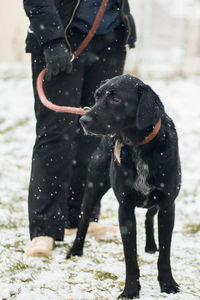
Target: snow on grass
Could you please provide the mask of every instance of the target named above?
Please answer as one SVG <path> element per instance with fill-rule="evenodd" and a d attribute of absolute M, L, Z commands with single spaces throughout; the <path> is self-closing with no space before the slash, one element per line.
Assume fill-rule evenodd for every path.
<path fill-rule="evenodd" d="M 0 106 L 0 188 L 1 192 L 0 199 L 0 298 L 23 300 L 62 300 L 66 298 L 96 300 L 116 299 L 124 287 L 124 259 L 122 245 L 119 233 L 114 237 L 109 237 L 102 241 L 97 241 L 87 236 L 83 257 L 70 260 L 65 259 L 66 252 L 72 244 L 74 236 L 66 237 L 64 242 L 57 243 L 52 258 L 25 258 L 24 251 L 29 242 L 27 206 L 27 193 L 29 178 L 32 147 L 34 141 L 35 127 L 31 81 L 29 68 L 23 65 L 5 65 L 0 65 L 0 93 L 1 97 Z M 174 119 L 179 135 L 183 175 L 182 189 L 176 203 L 176 222 L 173 235 L 171 260 L 174 276 L 181 288 L 181 293 L 174 295 L 161 294 L 157 278 L 157 260 L 158 254 L 151 255 L 144 252 L 145 238 L 144 225 L 145 209 L 136 209 L 138 234 L 138 258 L 141 276 L 141 299 L 145 300 L 149 299 L 186 300 L 200 299 L 200 288 L 199 284 L 200 268 L 200 206 L 198 200 L 200 189 L 200 178 L 199 174 L 200 164 L 199 150 L 200 146 L 200 103 L 199 99 L 200 91 L 200 77 L 191 77 L 189 78 L 174 78 L 170 80 L 146 80 L 160 96 L 170 116 Z M 102 200 L 101 223 L 118 226 L 117 212 L 118 206 L 112 191 L 109 191 Z"/>

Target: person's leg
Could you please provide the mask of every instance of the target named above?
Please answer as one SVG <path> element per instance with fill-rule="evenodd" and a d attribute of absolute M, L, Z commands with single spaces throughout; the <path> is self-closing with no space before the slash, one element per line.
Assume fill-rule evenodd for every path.
<path fill-rule="evenodd" d="M 36 80 L 39 73 L 44 67 L 44 61 L 43 57 L 32 57 L 33 84 L 35 101 L 35 112 L 37 121 L 36 132 L 37 135 L 33 151 L 32 166 L 29 190 L 29 196 L 28 203 L 29 213 L 30 235 L 31 239 L 42 236 L 47 236 L 51 237 L 55 240 L 63 240 L 65 223 L 66 203 L 71 175 L 72 163 L 74 154 L 72 150 L 72 143 L 77 125 L 78 117 L 74 115 L 62 113 L 57 113 L 50 110 L 43 106 L 38 97 L 36 89 Z M 59 105 L 80 106 L 80 99 L 82 87 L 82 66 L 80 63 L 78 68 L 70 74 L 61 73 L 60 75 L 56 76 L 49 82 L 44 82 L 44 89 L 47 96 L 52 102 Z"/>
<path fill-rule="evenodd" d="M 80 219 L 79 216 L 81 208 L 82 199 L 85 187 L 87 170 L 89 162 L 90 157 L 93 152 L 96 148 L 99 143 L 99 138 L 92 136 L 85 136 L 82 132 L 82 130 L 79 126 L 79 130 L 76 131 L 74 142 L 73 144 L 76 155 L 73 161 L 72 178 L 70 183 L 69 196 L 67 202 L 67 213 L 65 228 L 77 228 Z M 97 218 L 98 220 L 99 210 L 99 206 L 95 208 Z"/>
<path fill-rule="evenodd" d="M 124 33 L 123 28 L 119 28 L 109 40 L 110 35 L 102 36 L 96 36 L 92 41 L 90 45 L 86 50 L 85 56 L 86 56 L 85 69 L 81 101 L 81 107 L 94 105 L 94 93 L 95 91 L 103 80 L 122 74 L 126 55 L 125 44 L 124 46 L 123 35 Z M 70 196 L 68 199 L 68 207 L 67 212 L 71 217 L 71 223 L 67 223 L 65 227 L 70 228 L 77 227 L 79 220 L 79 214 L 86 183 L 88 166 L 91 156 L 99 143 L 99 139 L 94 136 L 85 136 L 81 128 L 75 133 L 74 146 L 76 149 L 76 154 L 73 167 L 72 178 L 70 185 Z M 98 221 L 100 207 L 99 205 L 94 208 L 90 222 Z M 91 55 L 93 55 L 97 58 L 91 64 Z"/>

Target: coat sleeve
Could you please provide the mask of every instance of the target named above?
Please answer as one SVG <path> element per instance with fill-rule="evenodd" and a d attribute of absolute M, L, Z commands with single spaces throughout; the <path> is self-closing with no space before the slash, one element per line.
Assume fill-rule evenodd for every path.
<path fill-rule="evenodd" d="M 51 42 L 52 40 L 59 39 L 64 39 L 64 29 L 59 15 L 56 9 L 55 5 L 54 0 L 23 0 L 24 7 L 26 14 L 30 20 L 31 28 L 34 32 L 37 38 L 39 45 L 42 46 L 47 43 Z"/>

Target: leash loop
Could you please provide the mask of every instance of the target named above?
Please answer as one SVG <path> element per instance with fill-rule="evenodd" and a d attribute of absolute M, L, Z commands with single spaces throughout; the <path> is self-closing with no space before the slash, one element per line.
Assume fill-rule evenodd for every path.
<path fill-rule="evenodd" d="M 63 106 L 56 105 L 49 101 L 45 95 L 43 88 L 43 82 L 46 71 L 46 69 L 43 69 L 39 74 L 37 80 L 37 90 L 39 98 L 43 104 L 45 106 L 49 109 L 50 109 L 57 112 L 72 113 L 73 114 L 84 115 L 90 108 L 86 107 L 82 108 Z M 90 41 L 93 37 L 99 25 L 105 11 L 107 4 L 109 0 L 103 0 L 100 6 L 99 10 L 97 14 L 94 22 L 90 30 L 85 38 L 77 49 L 72 55 L 71 53 L 70 61 L 73 62 L 73 60 L 79 56 L 82 51 L 86 48 Z"/>
<path fill-rule="evenodd" d="M 43 105 L 47 107 L 47 108 L 56 112 L 70 113 L 74 114 L 83 115 L 89 110 L 87 109 L 79 108 L 75 107 L 61 106 L 54 104 L 50 101 L 47 98 L 44 92 L 43 87 L 43 81 L 46 71 L 46 69 L 43 69 L 40 73 L 37 79 L 37 89 L 39 97 Z"/>

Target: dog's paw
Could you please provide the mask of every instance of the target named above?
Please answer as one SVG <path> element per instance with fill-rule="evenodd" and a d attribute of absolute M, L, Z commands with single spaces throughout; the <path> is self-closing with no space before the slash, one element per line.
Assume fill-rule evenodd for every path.
<path fill-rule="evenodd" d="M 160 281 L 160 285 L 161 291 L 162 293 L 166 293 L 168 294 L 172 293 L 174 294 L 180 292 L 180 290 L 179 286 L 175 281 L 174 279 L 167 281 L 163 282 L 165 281 Z"/>
<path fill-rule="evenodd" d="M 150 244 L 146 244 L 145 248 L 145 252 L 148 253 L 152 254 L 158 251 L 157 245 L 154 243 Z"/>
<path fill-rule="evenodd" d="M 72 257 L 77 256 L 82 256 L 83 254 L 83 249 L 78 248 L 74 247 L 72 247 L 68 253 L 67 252 L 66 258 L 69 259 Z"/>
<path fill-rule="evenodd" d="M 118 299 L 134 299 L 139 298 L 139 293 L 141 289 L 141 286 L 139 280 L 138 280 L 134 288 L 133 285 L 130 289 L 126 287 L 125 288 L 123 292 L 121 292 L 123 293 L 119 295 Z"/>
<path fill-rule="evenodd" d="M 118 299 L 121 300 L 123 300 L 128 299 L 126 300 L 131 299 L 138 299 L 139 297 L 139 291 L 136 291 L 133 293 L 134 292 L 130 293 L 123 292 L 123 293 L 119 295 Z"/>

